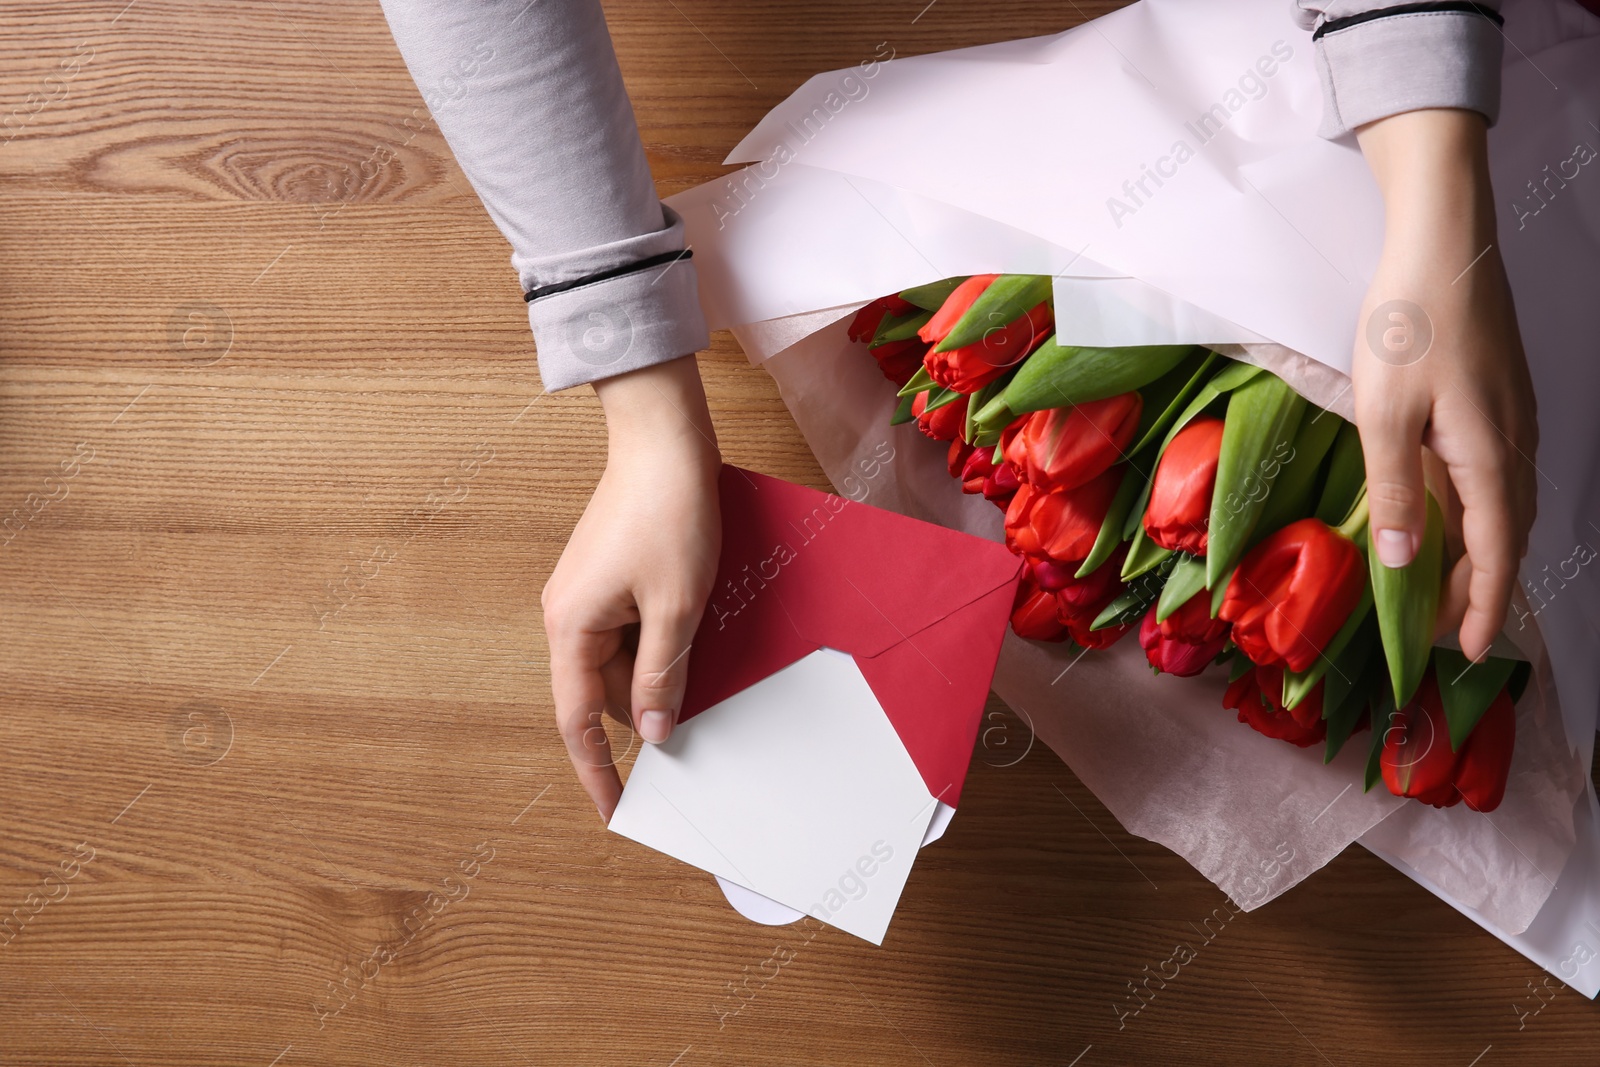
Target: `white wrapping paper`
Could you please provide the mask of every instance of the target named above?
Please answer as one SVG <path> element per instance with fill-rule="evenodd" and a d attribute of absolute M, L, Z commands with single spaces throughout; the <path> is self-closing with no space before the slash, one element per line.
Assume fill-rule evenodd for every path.
<path fill-rule="evenodd" d="M 708 315 L 768 367 L 834 486 L 859 499 L 998 539 L 1001 514 L 983 499 L 961 496 L 944 468 L 943 451 L 908 426 L 889 427 L 893 392 L 861 349 L 845 339 L 843 318 L 872 296 L 950 275 L 994 271 L 1054 273 L 1062 338 L 1081 343 L 1202 342 L 1274 370 L 1319 405 L 1350 415 L 1347 372 L 1358 307 L 1378 251 L 1382 205 L 1354 144 L 1315 137 L 1320 108 L 1309 44 L 1281 0 L 1148 0 L 1065 34 L 819 75 L 766 118 L 730 158 L 761 164 L 674 198 L 697 254 Z M 1490 139 L 1502 237 L 1541 410 L 1540 514 L 1522 576 L 1525 591 L 1507 633 L 1535 665 L 1535 679 L 1518 708 L 1518 741 L 1506 803 L 1492 815 L 1432 808 L 1360 788 L 1360 740 L 1323 768 L 1319 749 L 1303 750 L 1255 734 L 1220 707 L 1222 677 L 1153 678 L 1132 640 L 1080 659 L 1012 637 L 994 685 L 1130 831 L 1172 847 L 1243 907 L 1259 907 L 1359 841 L 1589 997 L 1600 989 L 1600 821 L 1588 781 L 1600 688 L 1600 580 L 1573 561 L 1600 538 L 1594 480 L 1600 455 L 1599 364 L 1600 160 L 1570 176 L 1575 144 L 1600 144 L 1600 25 L 1574 4 L 1509 1 L 1503 118 Z M 1174 174 L 1137 199 L 1125 190 L 1166 154 Z M 1192 122 L 1221 105 L 1227 113 L 1202 145 Z M 886 439 L 896 451 L 884 474 L 863 462 Z M 1197 150 L 1174 166 L 1172 146 L 1187 138 Z M 1527 184 L 1566 164 L 1540 196 Z M 938 144 L 941 163 L 916 145 Z"/>

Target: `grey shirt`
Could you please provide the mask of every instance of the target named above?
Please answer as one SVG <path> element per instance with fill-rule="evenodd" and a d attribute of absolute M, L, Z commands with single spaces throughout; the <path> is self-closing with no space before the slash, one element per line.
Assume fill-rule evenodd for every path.
<path fill-rule="evenodd" d="M 1418 3 L 1386 4 L 1368 0 L 1293 0 L 1297 22 L 1314 33 L 1316 61 L 1324 95 L 1324 111 L 1320 134 L 1333 138 L 1381 118 L 1411 110 L 1441 106 L 1481 111 L 1492 124 L 1498 116 L 1503 35 L 1497 16 L 1502 0 L 1479 0 L 1467 3 Z"/>
<path fill-rule="evenodd" d="M 512 246 L 512 264 L 526 293 L 543 384 L 551 392 L 689 355 L 709 345 L 709 334 L 698 301 L 694 263 L 684 253 L 683 223 L 658 199 L 598 0 L 381 0 L 391 31 L 434 119 L 491 217 Z M 1395 113 L 1429 107 L 1468 108 L 1494 120 L 1498 111 L 1502 33 L 1488 9 L 1498 9 L 1500 0 L 1389 5 L 1369 0 L 1291 0 L 1298 21 L 1315 35 L 1317 63 L 1325 95 L 1322 135 L 1331 137 Z"/>

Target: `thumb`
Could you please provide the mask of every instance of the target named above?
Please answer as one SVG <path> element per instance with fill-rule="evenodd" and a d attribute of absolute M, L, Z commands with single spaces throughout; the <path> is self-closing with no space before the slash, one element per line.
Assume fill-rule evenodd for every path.
<path fill-rule="evenodd" d="M 632 706 L 635 728 L 647 742 L 662 743 L 669 736 L 681 707 L 686 683 L 690 645 L 699 622 L 700 612 L 677 606 L 649 608 L 641 606 L 640 634 L 632 681 Z"/>
<path fill-rule="evenodd" d="M 1358 412 L 1358 424 L 1365 460 L 1372 541 L 1381 563 L 1393 569 L 1410 563 L 1421 544 L 1426 522 L 1426 492 L 1423 475 L 1421 441 L 1428 410 L 1413 405 L 1382 403 Z"/>

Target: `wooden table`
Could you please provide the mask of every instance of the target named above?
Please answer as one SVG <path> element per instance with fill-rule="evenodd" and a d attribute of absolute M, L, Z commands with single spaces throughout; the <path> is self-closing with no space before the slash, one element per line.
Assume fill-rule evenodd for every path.
<path fill-rule="evenodd" d="M 1122 832 L 1103 807 L 998 704 L 950 835 L 920 861 L 883 949 L 818 926 L 762 929 L 732 915 L 708 877 L 606 832 L 568 770 L 551 718 L 537 595 L 604 462 L 599 410 L 587 390 L 542 397 L 509 253 L 447 153 L 371 2 L 13 1 L 0 19 L 0 515 L 12 515 L 0 559 L 0 909 L 30 916 L 0 948 L 0 1064 L 1083 1064 L 1589 1064 L 1600 1036 L 1597 1009 L 1358 848 L 1264 910 L 1228 919 L 1175 978 L 1142 985 L 1225 899 L 1174 854 Z M 740 4 L 729 0 L 618 0 L 607 7 L 662 193 L 715 177 L 727 147 L 808 74 L 857 62 L 886 40 L 902 55 L 1053 31 L 1114 6 L 1103 3 Z M 703 365 L 728 460 L 820 487 L 822 478 L 768 380 L 722 335 Z M 1136 1015 L 1129 983 L 1156 991 Z"/>

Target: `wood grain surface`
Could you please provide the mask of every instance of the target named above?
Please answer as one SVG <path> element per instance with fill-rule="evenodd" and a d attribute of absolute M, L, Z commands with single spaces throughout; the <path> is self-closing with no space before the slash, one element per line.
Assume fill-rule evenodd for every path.
<path fill-rule="evenodd" d="M 0 516 L 0 809 L 0 912 L 30 916 L 0 947 L 0 1064 L 680 1064 L 1219 1064 L 1593 1064 L 1600 1035 L 1598 1010 L 1358 848 L 1263 910 L 1234 917 L 1135 1016 L 1131 994 L 1225 899 L 1166 849 L 1126 835 L 1093 796 L 997 702 L 950 835 L 923 855 L 881 950 L 819 925 L 763 929 L 733 915 L 708 877 L 606 832 L 570 773 L 553 727 L 537 596 L 605 460 L 600 412 L 587 389 L 543 397 L 509 255 L 422 107 L 373 0 L 223 3 L 212 0 L 6 0 L 0 17 Z M 606 7 L 662 194 L 718 176 L 726 149 L 810 73 L 858 62 L 885 40 L 903 55 L 1055 31 L 1116 6 L 1094 2 L 739 3 L 734 0 L 614 0 Z M 702 364 L 728 460 L 819 487 L 824 480 L 768 380 L 722 335 Z"/>

